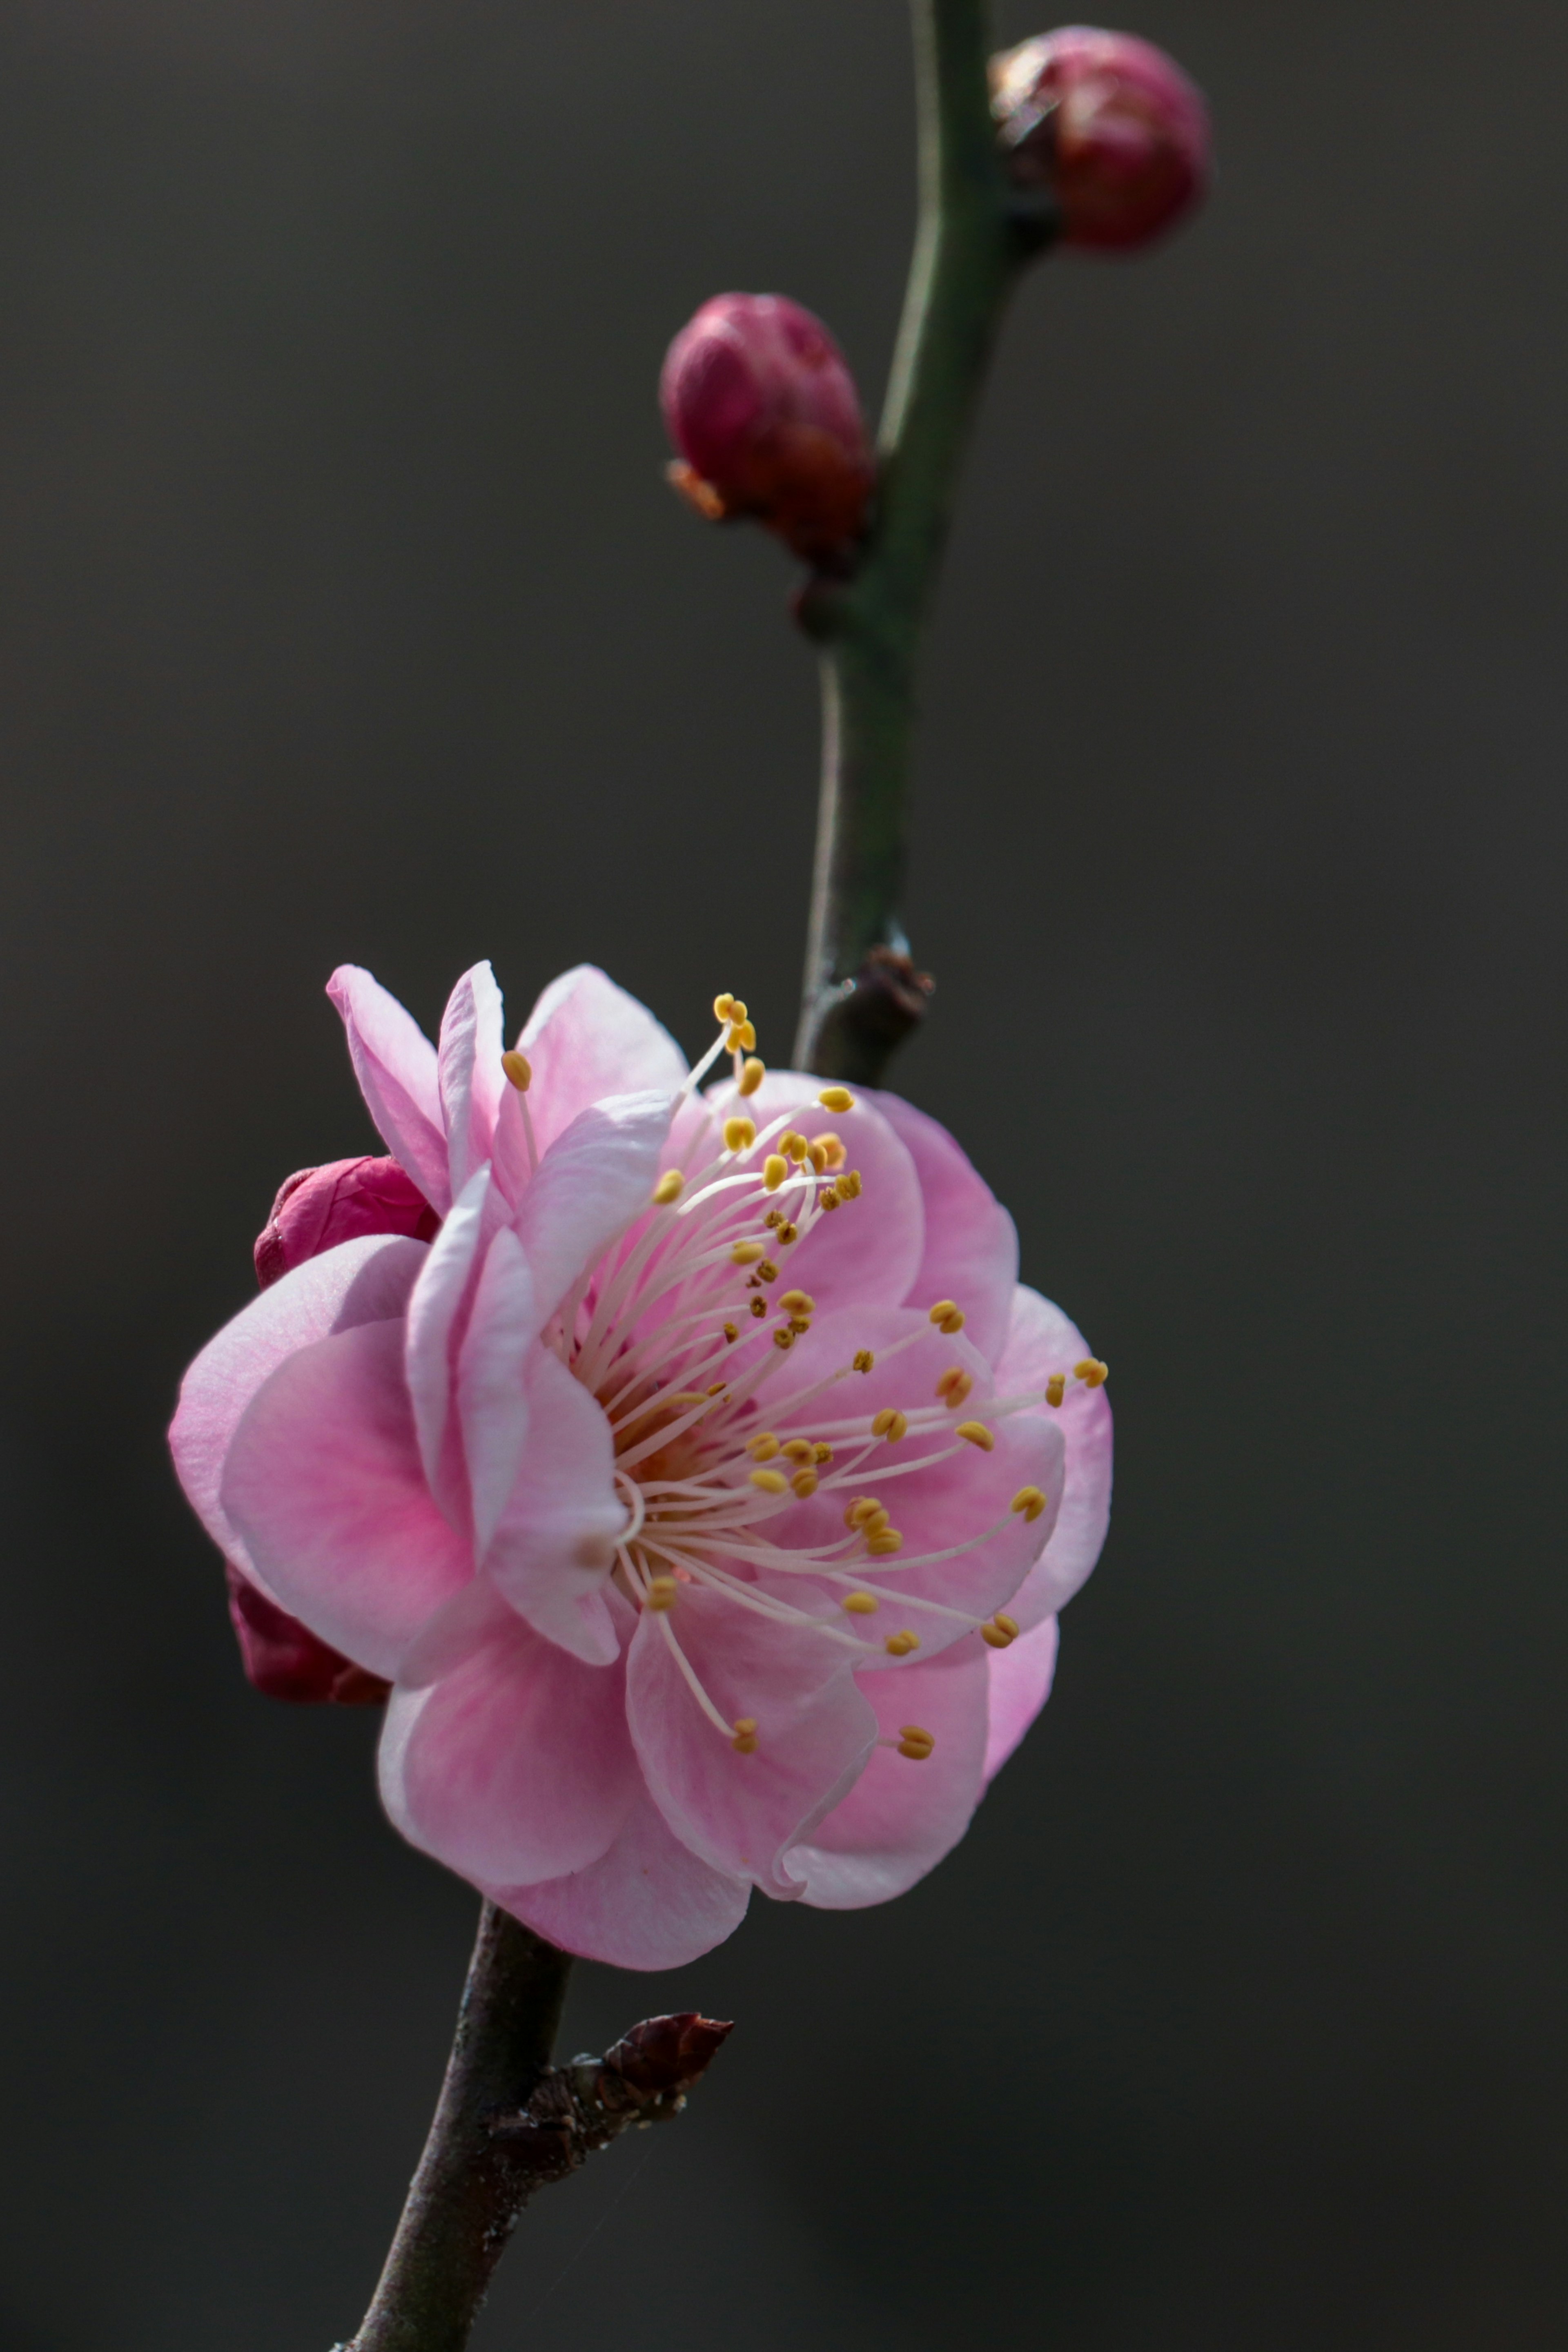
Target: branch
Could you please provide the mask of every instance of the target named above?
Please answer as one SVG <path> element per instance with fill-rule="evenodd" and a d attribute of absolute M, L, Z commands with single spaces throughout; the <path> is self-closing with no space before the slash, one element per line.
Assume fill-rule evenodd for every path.
<path fill-rule="evenodd" d="M 988 94 L 988 0 L 913 0 L 920 125 L 920 198 L 915 247 L 879 441 L 881 457 L 876 517 L 852 579 L 814 578 L 800 599 L 800 625 L 822 646 L 823 753 L 817 851 L 797 1065 L 827 1076 L 875 1084 L 893 1048 L 919 1021 L 931 983 L 917 983 L 899 916 L 904 879 L 916 655 L 945 547 L 961 459 L 1005 303 L 1023 263 L 1055 234 L 1051 209 L 1013 188 L 998 142 Z M 904 986 L 889 996 L 889 959 Z"/>
<path fill-rule="evenodd" d="M 651 2019 L 637 2026 L 601 2059 L 581 2056 L 559 2070 L 549 2063 L 570 1965 L 570 1958 L 488 1902 L 485 1904 L 441 2097 L 387 2262 L 361 2329 L 340 2352 L 463 2352 L 497 2263 L 523 2206 L 537 2189 L 567 2176 L 626 2128 L 673 2118 L 732 2029 L 692 2013 Z"/>

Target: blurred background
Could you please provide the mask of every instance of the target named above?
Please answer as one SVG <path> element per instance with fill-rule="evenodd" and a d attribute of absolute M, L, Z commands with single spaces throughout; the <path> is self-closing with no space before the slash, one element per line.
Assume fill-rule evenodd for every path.
<path fill-rule="evenodd" d="M 1146 259 L 1042 266 L 1017 303 L 981 425 L 931 650 L 910 929 L 941 990 L 898 1085 L 954 1127 L 1019 1219 L 1027 1278 L 1065 1302 L 1113 1368 L 1119 1507 L 1102 1570 L 1067 1616 L 1057 1696 L 951 1861 L 895 1906 L 841 1917 L 768 1905 L 699 1967 L 648 1980 L 579 1969 L 568 2044 L 596 2047 L 650 2009 L 698 2004 L 741 2022 L 680 2127 L 623 2143 L 527 2218 L 476 2344 L 930 2352 L 960 2341 L 1071 2352 L 1534 2352 L 1568 2330 L 1562 1464 L 1568 555 L 1567 16 L 1539 1 L 1150 0 L 1130 25 L 1169 47 L 1211 94 L 1223 174 L 1207 215 Z M 358 2323 L 424 2131 L 471 1937 L 475 1900 L 380 1822 L 370 1715 L 268 1704 L 240 1678 L 216 1559 L 174 1489 L 162 1438 L 183 1364 L 252 1290 L 249 1247 L 282 1175 L 371 1143 L 322 983 L 340 960 L 367 962 L 432 1026 L 454 976 L 488 953 L 518 1014 L 559 968 L 597 960 L 695 1045 L 716 986 L 743 992 L 776 1058 L 792 1030 L 814 809 L 815 676 L 785 616 L 790 567 L 761 535 L 705 530 L 665 490 L 654 381 L 667 338 L 714 290 L 787 290 L 831 320 L 876 404 L 901 296 L 913 201 L 907 32 L 901 0 L 7 0 L 0 19 L 0 1026 L 7 1121 L 0 1437 L 7 1538 L 0 1759 L 4 2352 L 320 2352 Z M 1008 0 L 998 40 L 1047 22 Z"/>

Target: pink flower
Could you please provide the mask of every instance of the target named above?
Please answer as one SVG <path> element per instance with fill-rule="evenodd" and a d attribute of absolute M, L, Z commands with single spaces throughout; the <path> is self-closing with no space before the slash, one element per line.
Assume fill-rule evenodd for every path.
<path fill-rule="evenodd" d="M 653 1017 L 590 967 L 547 989 L 504 1068 L 501 1000 L 486 965 L 457 983 L 435 1048 L 367 973 L 345 969 L 331 982 L 366 1101 L 399 1166 L 442 1222 L 435 1238 L 366 1233 L 299 1261 L 213 1340 L 186 1375 L 172 1441 L 185 1490 L 226 1557 L 258 1592 L 362 1670 L 392 1683 L 380 1759 L 384 1803 L 402 1832 L 566 1948 L 634 1968 L 676 1965 L 731 1933 L 751 1891 L 852 1908 L 904 1892 L 950 1850 L 1050 1688 L 1057 1611 L 1093 1567 L 1108 1517 L 1111 1440 L 1103 1370 L 1061 1311 L 1017 1284 L 1013 1225 L 947 1133 L 898 1098 L 762 1069 L 743 1007 L 721 998 L 719 1038 L 693 1072 Z M 698 1082 L 728 1046 L 733 1074 L 703 1097 Z"/>
<path fill-rule="evenodd" d="M 822 564 L 841 556 L 863 533 L 874 472 L 856 387 L 843 355 L 821 320 L 787 297 L 728 293 L 706 301 L 671 343 L 661 375 L 661 403 L 667 429 L 685 463 L 671 471 L 677 487 L 711 520 L 752 515 L 807 561 Z"/>
<path fill-rule="evenodd" d="M 1209 120 L 1202 94 L 1166 51 L 1136 37 L 1080 25 L 1034 37 L 990 59 L 992 105 L 1014 175 L 1022 184 L 1050 188 L 1061 205 L 1063 242 L 1080 247 L 1117 250 L 1144 244 L 1170 227 L 1202 198 L 1211 170 Z"/>

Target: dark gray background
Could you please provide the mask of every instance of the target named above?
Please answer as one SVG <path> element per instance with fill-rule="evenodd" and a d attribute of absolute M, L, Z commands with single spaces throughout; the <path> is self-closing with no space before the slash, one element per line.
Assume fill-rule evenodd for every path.
<path fill-rule="evenodd" d="M 1544 0 L 1150 0 L 1139 19 L 1211 92 L 1224 173 L 1207 216 L 1155 257 L 1043 267 L 1018 303 L 983 421 L 930 660 L 911 928 L 942 992 L 900 1083 L 955 1127 L 1019 1219 L 1027 1276 L 1069 1305 L 1114 1369 L 1119 1513 L 1103 1569 L 1067 1618 L 1059 1695 L 953 1860 L 896 1906 L 838 1918 L 767 1906 L 701 1966 L 652 1980 L 580 1970 L 569 2039 L 601 2041 L 648 2008 L 701 2002 L 742 2022 L 680 2128 L 623 2146 L 528 2219 L 480 2344 L 928 2352 L 960 2342 L 1101 2352 L 1560 2347 L 1568 2329 L 1561 1389 L 1567 464 L 1568 16 Z M 238 1677 L 214 1557 L 174 1492 L 161 1437 L 182 1363 L 249 1292 L 248 1245 L 282 1174 L 369 1139 L 321 984 L 339 959 L 367 961 L 430 1023 L 456 971 L 488 952 L 517 1011 L 564 964 L 598 959 L 695 1044 L 716 986 L 744 992 L 776 1056 L 790 1029 L 813 810 L 814 677 L 783 615 L 789 567 L 760 536 L 705 531 L 664 491 L 653 384 L 666 338 L 712 290 L 782 289 L 827 315 L 875 395 L 895 320 L 912 205 L 906 26 L 895 0 L 9 0 L 0 16 L 0 945 L 4 964 L 4 1456 L 3 2352 L 319 2352 L 357 2321 L 423 2129 L 470 1936 L 473 1899 L 380 1822 L 367 1717 L 269 1706 Z"/>

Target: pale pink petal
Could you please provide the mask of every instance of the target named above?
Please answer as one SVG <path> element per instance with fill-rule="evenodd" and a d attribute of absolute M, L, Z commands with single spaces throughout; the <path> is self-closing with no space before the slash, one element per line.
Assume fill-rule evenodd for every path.
<path fill-rule="evenodd" d="M 455 1524 L 463 1520 L 466 1504 L 459 1432 L 452 1412 L 455 1346 L 463 1310 L 470 1296 L 483 1248 L 488 1239 L 486 1213 L 490 1192 L 489 1170 L 484 1167 L 476 1173 L 448 1214 L 409 1299 L 406 1340 L 406 1372 L 422 1459 L 433 1494 Z"/>
<path fill-rule="evenodd" d="M 608 1420 L 594 1398 L 575 1380 L 557 1356 L 536 1341 L 527 1360 L 527 1436 L 516 1481 L 485 1559 L 486 1573 L 512 1606 L 543 1635 L 591 1665 L 606 1665 L 616 1657 L 620 1645 L 605 1599 L 618 1538 L 629 1520 L 614 1485 L 612 1442 Z"/>
<path fill-rule="evenodd" d="M 654 1801 L 678 1839 L 720 1872 L 747 1877 L 775 1895 L 799 1892 L 779 1866 L 783 1853 L 808 1834 L 852 1784 L 875 1738 L 875 1717 L 853 1681 L 849 1654 L 811 1629 L 779 1624 L 697 1586 L 684 1586 L 673 1612 L 644 1612 L 631 1646 L 627 1669 L 628 1708 L 637 1755 Z M 755 1720 L 758 1744 L 755 1753 L 740 1754 L 703 1712 L 681 1672 L 672 1643 L 679 1646 L 723 1721 Z"/>
<path fill-rule="evenodd" d="M 1023 1285 L 1016 1291 L 1012 1322 L 996 1376 L 1001 1393 L 1042 1392 L 1051 1373 L 1069 1375 L 1061 1408 L 1041 1407 L 1043 1417 L 1060 1428 L 1066 1445 L 1065 1478 L 1052 1532 L 1011 1613 L 1023 1624 L 1034 1623 L 1062 1607 L 1086 1580 L 1099 1557 L 1108 1528 L 1113 1482 L 1113 1415 L 1104 1386 L 1092 1389 L 1071 1377 L 1073 1366 L 1092 1354 L 1082 1336 L 1060 1308 Z"/>
<path fill-rule="evenodd" d="M 481 1268 L 458 1357 L 457 1396 L 472 1507 L 476 1554 L 483 1558 L 516 1481 L 529 1426 L 525 1372 L 530 1349 L 536 1347 L 538 1326 L 533 1280 L 520 1243 L 508 1228 L 492 1240 Z"/>
<path fill-rule="evenodd" d="M 344 1022 L 353 1068 L 371 1115 L 385 1143 L 426 1199 L 444 1214 L 452 1199 L 435 1051 L 407 1011 L 363 969 L 346 964 L 334 972 L 326 991 Z"/>
<path fill-rule="evenodd" d="M 345 1243 L 292 1269 L 255 1299 L 203 1349 L 184 1376 L 169 1439 L 177 1471 L 189 1500 L 229 1561 L 262 1583 L 220 1499 L 224 1465 L 235 1429 L 256 1393 L 285 1360 L 299 1349 L 338 1331 L 400 1314 L 428 1253 L 426 1245 L 410 1239 L 369 1235 Z"/>
<path fill-rule="evenodd" d="M 504 1043 L 502 998 L 488 961 L 476 964 L 456 982 L 444 1011 L 438 1048 L 438 1077 L 441 1106 L 446 1135 L 452 1198 L 460 1194 L 477 1167 L 491 1160 L 497 1109 L 507 1085 L 500 1064 Z"/>
<path fill-rule="evenodd" d="M 810 1139 L 831 1132 L 846 1147 L 846 1166 L 861 1173 L 864 1193 L 827 1216 L 789 1252 L 790 1280 L 808 1292 L 821 1308 L 858 1302 L 900 1305 L 909 1297 L 925 1250 L 925 1217 L 918 1178 L 910 1153 L 870 1097 L 858 1097 L 849 1112 L 832 1113 L 819 1103 L 821 1079 L 789 1071 L 770 1071 L 753 1096 L 739 1102 L 730 1083 L 715 1087 L 706 1101 L 720 1124 L 731 1112 L 744 1111 L 762 1131 L 787 1114 L 789 1127 Z M 802 1179 L 792 1175 L 776 1200 L 787 1215 L 794 1215 L 816 1181 L 807 1162 Z M 680 1149 L 698 1117 L 695 1105 L 684 1110 L 672 1137 L 672 1150 Z M 750 1164 L 760 1167 L 769 1147 L 761 1146 Z M 708 1156 L 716 1149 L 709 1129 Z"/>
<path fill-rule="evenodd" d="M 415 1633 L 471 1573 L 470 1554 L 433 1504 L 422 1471 L 402 1370 L 402 1322 L 390 1319 L 343 1331 L 292 1354 L 253 1399 L 229 1449 L 222 1492 L 223 1506 L 246 1541 L 266 1589 L 320 1638 L 373 1673 L 392 1676 Z"/>
<path fill-rule="evenodd" d="M 867 1095 L 912 1154 L 921 1186 L 925 1221 L 925 1254 L 907 1298 L 910 1305 L 925 1308 L 944 1298 L 952 1298 L 966 1313 L 966 1336 L 989 1362 L 997 1362 L 1008 1330 L 1018 1275 L 1019 1245 L 1014 1223 L 950 1134 L 939 1123 L 894 1094 L 867 1089 Z"/>
<path fill-rule="evenodd" d="M 547 1151 L 517 1213 L 516 1227 L 532 1271 L 541 1327 L 547 1322 L 570 1287 L 650 1202 L 674 1104 L 668 1094 L 639 1093 L 604 1099 L 581 1112 Z"/>
<path fill-rule="evenodd" d="M 961 1840 L 982 1792 L 988 1716 L 987 1650 L 974 1638 L 930 1663 L 910 1665 L 895 1675 L 873 1675 L 861 1685 L 878 1717 L 882 1738 L 897 1739 L 908 1723 L 933 1735 L 934 1751 L 925 1759 L 907 1759 L 894 1748 L 878 1746 L 854 1786 L 805 1842 L 787 1856 L 787 1867 L 802 1884 L 804 1902 L 816 1907 L 844 1910 L 881 1902 L 902 1894 L 930 1871 Z"/>
<path fill-rule="evenodd" d="M 517 1042 L 534 1069 L 528 1102 L 541 1154 L 583 1109 L 604 1097 L 648 1090 L 673 1095 L 685 1079 L 687 1065 L 677 1045 L 650 1013 L 594 966 L 583 965 L 564 973 L 547 987 L 531 1012 Z"/>
<path fill-rule="evenodd" d="M 538 1635 L 482 1583 L 459 1597 L 413 1654 L 390 1702 L 379 1761 L 382 1798 L 393 1823 L 412 1843 L 480 1885 L 522 1885 L 579 1871 L 605 1853 L 618 1834 L 638 1792 L 637 1770 L 626 1728 L 623 1674 L 619 1666 L 589 1667 Z"/>
<path fill-rule="evenodd" d="M 960 1641 L 999 1609 L 1009 1609 L 1051 1533 L 1054 1500 L 1062 1491 L 1062 1438 L 1045 1413 L 990 1414 L 991 1370 L 964 1335 L 946 1337 L 914 1309 L 850 1308 L 821 1318 L 786 1359 L 789 1397 L 778 1376 L 759 1398 L 763 1425 L 781 1437 L 797 1435 L 832 1444 L 835 1459 L 815 1495 L 802 1503 L 790 1499 L 767 1527 L 770 1538 L 785 1547 L 841 1543 L 845 1508 L 861 1496 L 883 1503 L 904 1540 L 903 1550 L 890 1558 L 847 1557 L 841 1569 L 883 1602 L 874 1621 L 874 1642 L 907 1629 L 929 1656 Z M 836 1417 L 853 1414 L 862 1426 L 884 1408 L 911 1414 L 938 1407 L 938 1381 L 950 1368 L 967 1372 L 974 1386 L 963 1403 L 894 1442 L 846 1441 L 831 1429 Z M 815 1590 L 836 1615 L 844 1587 L 766 1570 L 767 1589 L 800 1604 Z M 1021 1487 L 1039 1486 L 1052 1506 L 1034 1521 L 1010 1507 Z M 813 1397 L 811 1387 L 849 1365 L 862 1348 L 874 1355 L 870 1373 L 850 1372 Z M 960 1423 L 977 1423 L 993 1436 L 989 1452 L 956 1437 Z M 873 1620 L 860 1618 L 855 1632 L 873 1636 Z"/>
<path fill-rule="evenodd" d="M 716 1871 L 679 1843 L 646 1794 L 640 1791 L 619 1835 L 604 1855 L 578 1873 L 529 1886 L 485 1889 L 499 1905 L 563 1950 L 634 1970 L 681 1967 L 724 1941 L 741 1922 L 751 1893 L 749 1881 Z"/>
<path fill-rule="evenodd" d="M 1058 1652 L 1058 1620 L 1050 1616 L 1021 1634 L 1007 1650 L 989 1652 L 989 1724 L 984 1769 L 988 1784 L 1012 1753 L 1050 1696 Z"/>

